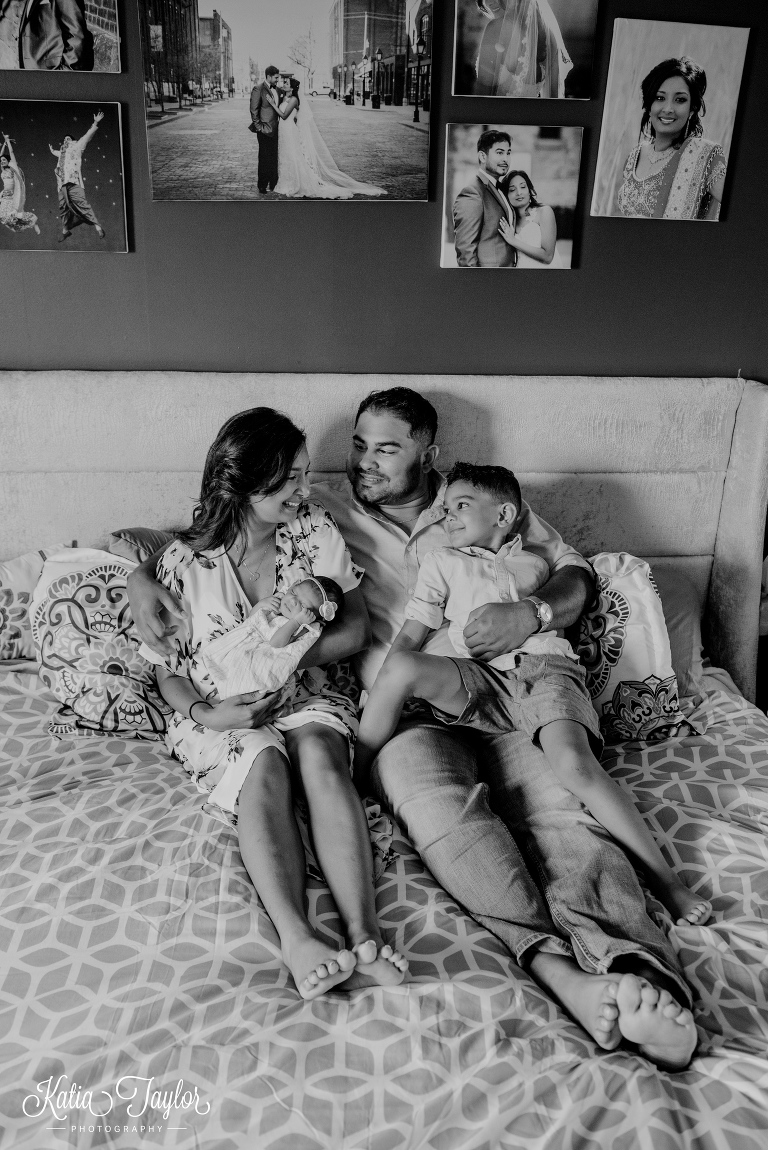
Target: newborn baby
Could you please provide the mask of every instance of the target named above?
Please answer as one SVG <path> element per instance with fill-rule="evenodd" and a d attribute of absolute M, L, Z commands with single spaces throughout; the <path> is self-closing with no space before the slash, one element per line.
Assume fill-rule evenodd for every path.
<path fill-rule="evenodd" d="M 312 576 L 295 583 L 281 595 L 274 595 L 256 603 L 248 617 L 240 624 L 211 640 L 201 648 L 200 657 L 222 699 L 245 692 L 258 691 L 273 693 L 283 688 L 294 673 L 300 661 L 320 635 L 324 625 L 335 617 L 343 602 L 343 594 L 337 582 L 322 576 Z"/>

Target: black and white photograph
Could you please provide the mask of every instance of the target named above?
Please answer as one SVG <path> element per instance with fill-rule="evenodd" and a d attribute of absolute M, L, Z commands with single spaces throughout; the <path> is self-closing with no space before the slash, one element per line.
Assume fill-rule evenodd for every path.
<path fill-rule="evenodd" d="M 426 200 L 427 193 L 432 61 L 432 0 L 218 0 L 215 10 L 202 0 L 189 7 L 180 21 L 159 0 L 139 0 L 144 68 L 145 105 L 153 199 L 160 200 Z"/>
<path fill-rule="evenodd" d="M 455 95 L 502 97 L 506 98 L 589 99 L 592 94 L 593 53 L 598 0 L 456 0 L 453 91 Z"/>
<path fill-rule="evenodd" d="M 577 197 L 582 139 L 582 128 L 558 126 L 447 124 L 441 262 L 443 268 L 501 268 L 519 270 L 570 270 L 572 263 L 574 216 Z"/>
<path fill-rule="evenodd" d="M 20 69 L 41 71 L 120 72 L 120 42 L 116 0 L 0 0 L 0 70 Z"/>
<path fill-rule="evenodd" d="M 749 32 L 749 28 L 623 19 L 614 21 L 613 38 L 591 211 L 591 215 L 671 220 L 718 221 L 726 180 Z"/>
<path fill-rule="evenodd" d="M 120 104 L 114 103 L 0 100 L 0 250 L 56 250 L 64 252 L 127 252 Z"/>

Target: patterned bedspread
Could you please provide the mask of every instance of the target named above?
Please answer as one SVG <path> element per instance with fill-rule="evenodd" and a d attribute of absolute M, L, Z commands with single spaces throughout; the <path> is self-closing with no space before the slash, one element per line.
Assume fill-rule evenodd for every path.
<path fill-rule="evenodd" d="M 714 901 L 714 922 L 705 928 L 677 928 L 658 904 L 651 904 L 673 938 L 696 996 L 700 1046 L 690 1070 L 671 1076 L 629 1052 L 602 1052 L 515 966 L 499 941 L 471 920 L 442 892 L 406 841 L 398 841 L 399 859 L 378 881 L 378 906 L 385 933 L 410 958 L 412 978 L 403 986 L 334 993 L 308 1004 L 301 1000 L 280 960 L 278 941 L 241 864 L 234 831 L 201 811 L 203 799 L 160 745 L 109 738 L 59 741 L 44 733 L 54 702 L 32 674 L 0 673 L 0 1048 L 0 1146 L 49 1150 L 58 1147 L 183 1147 L 198 1150 L 567 1150 L 600 1146 L 621 1150 L 759 1150 L 768 1144 L 768 719 L 736 694 L 726 675 L 708 671 L 708 694 L 694 717 L 706 721 L 706 733 L 651 747 L 627 744 L 607 762 L 612 774 L 632 792 L 670 859 L 690 884 Z M 336 933 L 329 893 L 316 882 L 309 890 L 312 912 L 329 936 Z"/>

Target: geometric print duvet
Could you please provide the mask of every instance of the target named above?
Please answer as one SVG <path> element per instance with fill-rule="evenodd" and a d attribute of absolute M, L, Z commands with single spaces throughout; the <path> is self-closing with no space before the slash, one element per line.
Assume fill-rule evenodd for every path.
<path fill-rule="evenodd" d="M 0 1148 L 180 1147 L 194 1150 L 656 1150 L 766 1150 L 768 1132 L 768 718 L 741 698 L 724 672 L 709 670 L 705 700 L 691 717 L 704 732 L 652 745 L 624 744 L 606 756 L 606 769 L 632 794 L 670 862 L 715 908 L 705 928 L 676 927 L 658 902 L 648 901 L 678 951 L 695 996 L 700 1046 L 688 1071 L 666 1074 L 632 1052 L 601 1052 L 514 964 L 499 941 L 467 916 L 434 880 L 401 834 L 396 836 L 397 859 L 378 880 L 377 904 L 385 935 L 410 958 L 410 980 L 401 986 L 335 993 L 305 1004 L 282 964 L 277 937 L 244 871 L 233 830 L 202 811 L 203 798 L 160 743 L 111 738 L 55 740 L 46 731 L 57 704 L 35 675 L 0 671 Z M 330 937 L 336 938 L 333 907 L 322 883 L 309 879 L 310 914 Z"/>

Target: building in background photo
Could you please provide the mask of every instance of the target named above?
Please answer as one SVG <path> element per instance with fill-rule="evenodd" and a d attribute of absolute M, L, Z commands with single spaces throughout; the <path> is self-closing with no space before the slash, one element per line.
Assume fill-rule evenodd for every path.
<path fill-rule="evenodd" d="M 572 267 L 573 236 L 582 143 L 582 128 L 557 126 L 449 124 L 446 131 L 446 150 L 441 268 L 501 268 L 509 270 L 566 270 Z"/>
<path fill-rule="evenodd" d="M 562 98 L 589 99 L 592 94 L 593 55 L 598 0 L 456 0 L 453 91 L 455 95 L 531 98 Z"/>
<path fill-rule="evenodd" d="M 726 180 L 749 32 L 747 28 L 621 18 L 615 21 L 591 210 L 591 215 L 671 220 L 718 221 Z"/>
<path fill-rule="evenodd" d="M 71 71 L 120 72 L 120 44 L 116 0 L 0 0 L 0 70 Z"/>
<path fill-rule="evenodd" d="M 427 189 L 432 61 L 432 0 L 218 0 L 214 10 L 208 0 L 140 0 L 149 158 L 153 199 L 368 199 L 425 200 Z"/>

